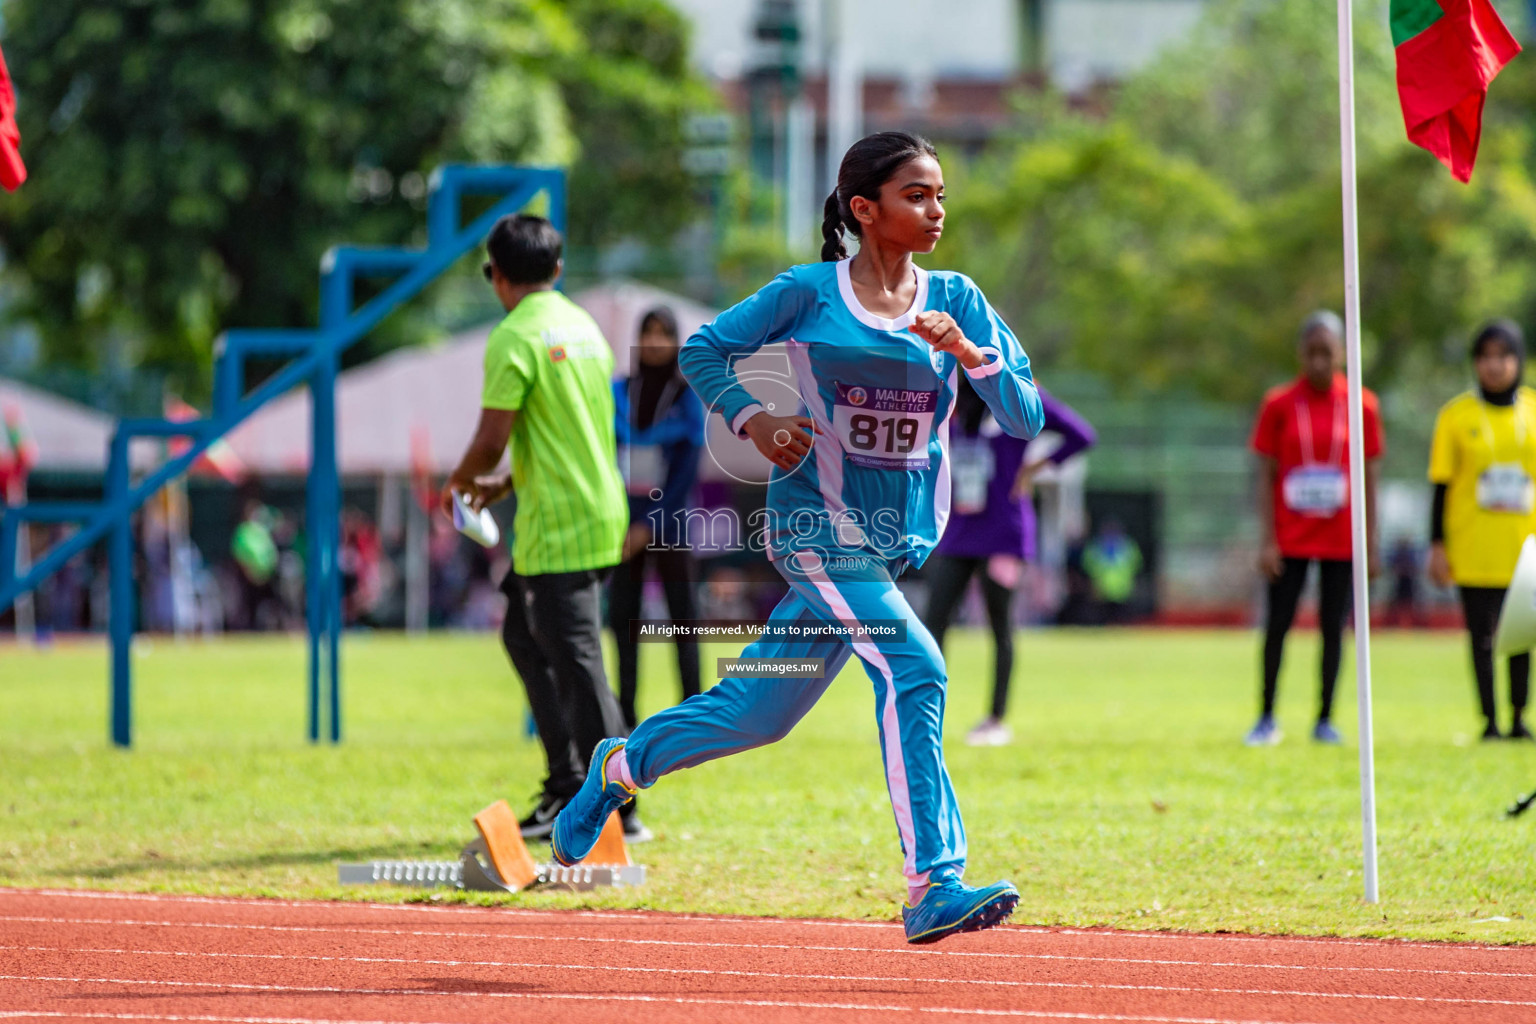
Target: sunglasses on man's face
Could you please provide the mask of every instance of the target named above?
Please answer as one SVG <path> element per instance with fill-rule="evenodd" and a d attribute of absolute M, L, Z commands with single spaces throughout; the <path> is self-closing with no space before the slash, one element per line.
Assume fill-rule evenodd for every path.
<path fill-rule="evenodd" d="M 493 281 L 493 264 L 488 261 L 483 264 L 482 269 L 483 275 L 486 281 L 489 282 Z"/>

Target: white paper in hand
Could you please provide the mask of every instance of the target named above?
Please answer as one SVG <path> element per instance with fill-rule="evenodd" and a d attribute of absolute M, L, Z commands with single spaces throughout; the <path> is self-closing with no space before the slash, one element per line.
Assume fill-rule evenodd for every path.
<path fill-rule="evenodd" d="M 499 539 L 499 528 L 489 509 L 483 509 L 477 512 L 471 507 L 467 499 L 459 491 L 453 491 L 453 521 L 456 529 L 483 547 L 491 548 L 497 544 Z"/>

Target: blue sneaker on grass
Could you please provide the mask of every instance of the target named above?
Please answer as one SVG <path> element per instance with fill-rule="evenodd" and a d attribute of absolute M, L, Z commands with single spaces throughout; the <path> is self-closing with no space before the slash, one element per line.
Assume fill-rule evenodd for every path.
<path fill-rule="evenodd" d="M 917 906 L 904 905 L 902 912 L 907 941 L 914 944 L 932 943 L 952 934 L 981 930 L 998 925 L 1013 912 L 1019 900 L 1019 893 L 1012 883 L 1004 881 L 982 888 L 972 888 L 953 878 L 931 884 Z"/>
<path fill-rule="evenodd" d="M 550 836 L 553 857 L 556 862 L 565 866 L 575 865 L 590 853 L 611 814 L 634 798 L 635 792 L 617 780 L 605 781 L 606 765 L 611 756 L 625 746 L 623 738 L 607 738 L 595 747 L 585 783 L 561 810 L 555 820 Z"/>
<path fill-rule="evenodd" d="M 1319 720 L 1313 728 L 1312 739 L 1316 742 L 1329 745 L 1340 745 L 1344 744 L 1344 738 L 1328 720 Z"/>
<path fill-rule="evenodd" d="M 1262 716 L 1245 738 L 1245 745 L 1252 747 L 1259 746 L 1268 746 L 1278 744 L 1282 736 L 1281 731 L 1273 716 Z"/>

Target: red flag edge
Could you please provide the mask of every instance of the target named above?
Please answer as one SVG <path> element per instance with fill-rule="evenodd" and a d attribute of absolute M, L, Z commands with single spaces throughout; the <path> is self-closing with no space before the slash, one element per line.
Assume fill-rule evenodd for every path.
<path fill-rule="evenodd" d="M 1470 180 L 1480 140 L 1481 116 L 1488 86 L 1521 48 L 1487 0 L 1450 0 L 1454 8 L 1418 35 L 1397 47 L 1397 82 L 1408 138 L 1438 158 L 1462 183 Z"/>

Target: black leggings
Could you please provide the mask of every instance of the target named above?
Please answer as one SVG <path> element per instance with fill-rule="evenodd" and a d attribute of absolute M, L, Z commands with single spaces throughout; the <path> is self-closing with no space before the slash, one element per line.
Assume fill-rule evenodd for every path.
<path fill-rule="evenodd" d="M 523 684 L 548 763 L 549 773 L 544 783 L 544 793 L 572 797 L 584 782 L 592 751 L 605 736 L 628 735 L 605 675 L 601 645 L 601 573 L 575 572 L 521 576 L 510 570 L 500 586 L 509 599 L 502 629 L 502 642 Z"/>
<path fill-rule="evenodd" d="M 1496 725 L 1495 672 L 1493 649 L 1494 636 L 1505 593 L 1505 588 L 1459 587 L 1466 627 L 1469 633 L 1472 659 L 1481 712 L 1489 725 Z M 1520 718 L 1527 703 L 1529 682 L 1530 655 L 1522 653 L 1508 658 L 1510 698 L 1516 720 Z"/>
<path fill-rule="evenodd" d="M 1336 682 L 1341 660 L 1343 626 L 1349 610 L 1351 594 L 1352 566 L 1350 560 L 1319 560 L 1319 625 L 1322 641 L 1320 673 L 1321 681 L 1318 721 L 1330 720 Z M 1269 583 L 1267 594 L 1267 622 L 1263 653 L 1262 715 L 1274 715 L 1276 695 L 1285 639 L 1292 624 L 1306 579 L 1311 560 L 1286 557 L 1281 575 Z"/>
<path fill-rule="evenodd" d="M 636 707 L 638 680 L 638 645 L 631 635 L 630 622 L 640 617 L 647 563 L 653 563 L 662 582 L 669 616 L 675 622 L 685 622 L 696 618 L 693 590 L 694 564 L 691 551 L 679 547 L 655 550 L 644 549 L 615 568 L 611 581 L 609 615 L 618 657 L 619 691 L 618 702 L 626 724 L 632 729 L 638 723 Z M 696 640 L 687 638 L 675 640 L 679 676 L 683 699 L 699 694 L 701 690 L 699 646 Z"/>
<path fill-rule="evenodd" d="M 994 641 L 994 682 L 991 703 L 991 717 L 1003 719 L 1006 709 L 1013 659 L 1011 615 L 1012 591 L 993 580 L 985 570 L 988 559 L 983 557 L 932 556 L 927 571 L 930 588 L 924 623 L 942 652 L 944 635 L 971 578 L 980 568 L 983 595 Z"/>

